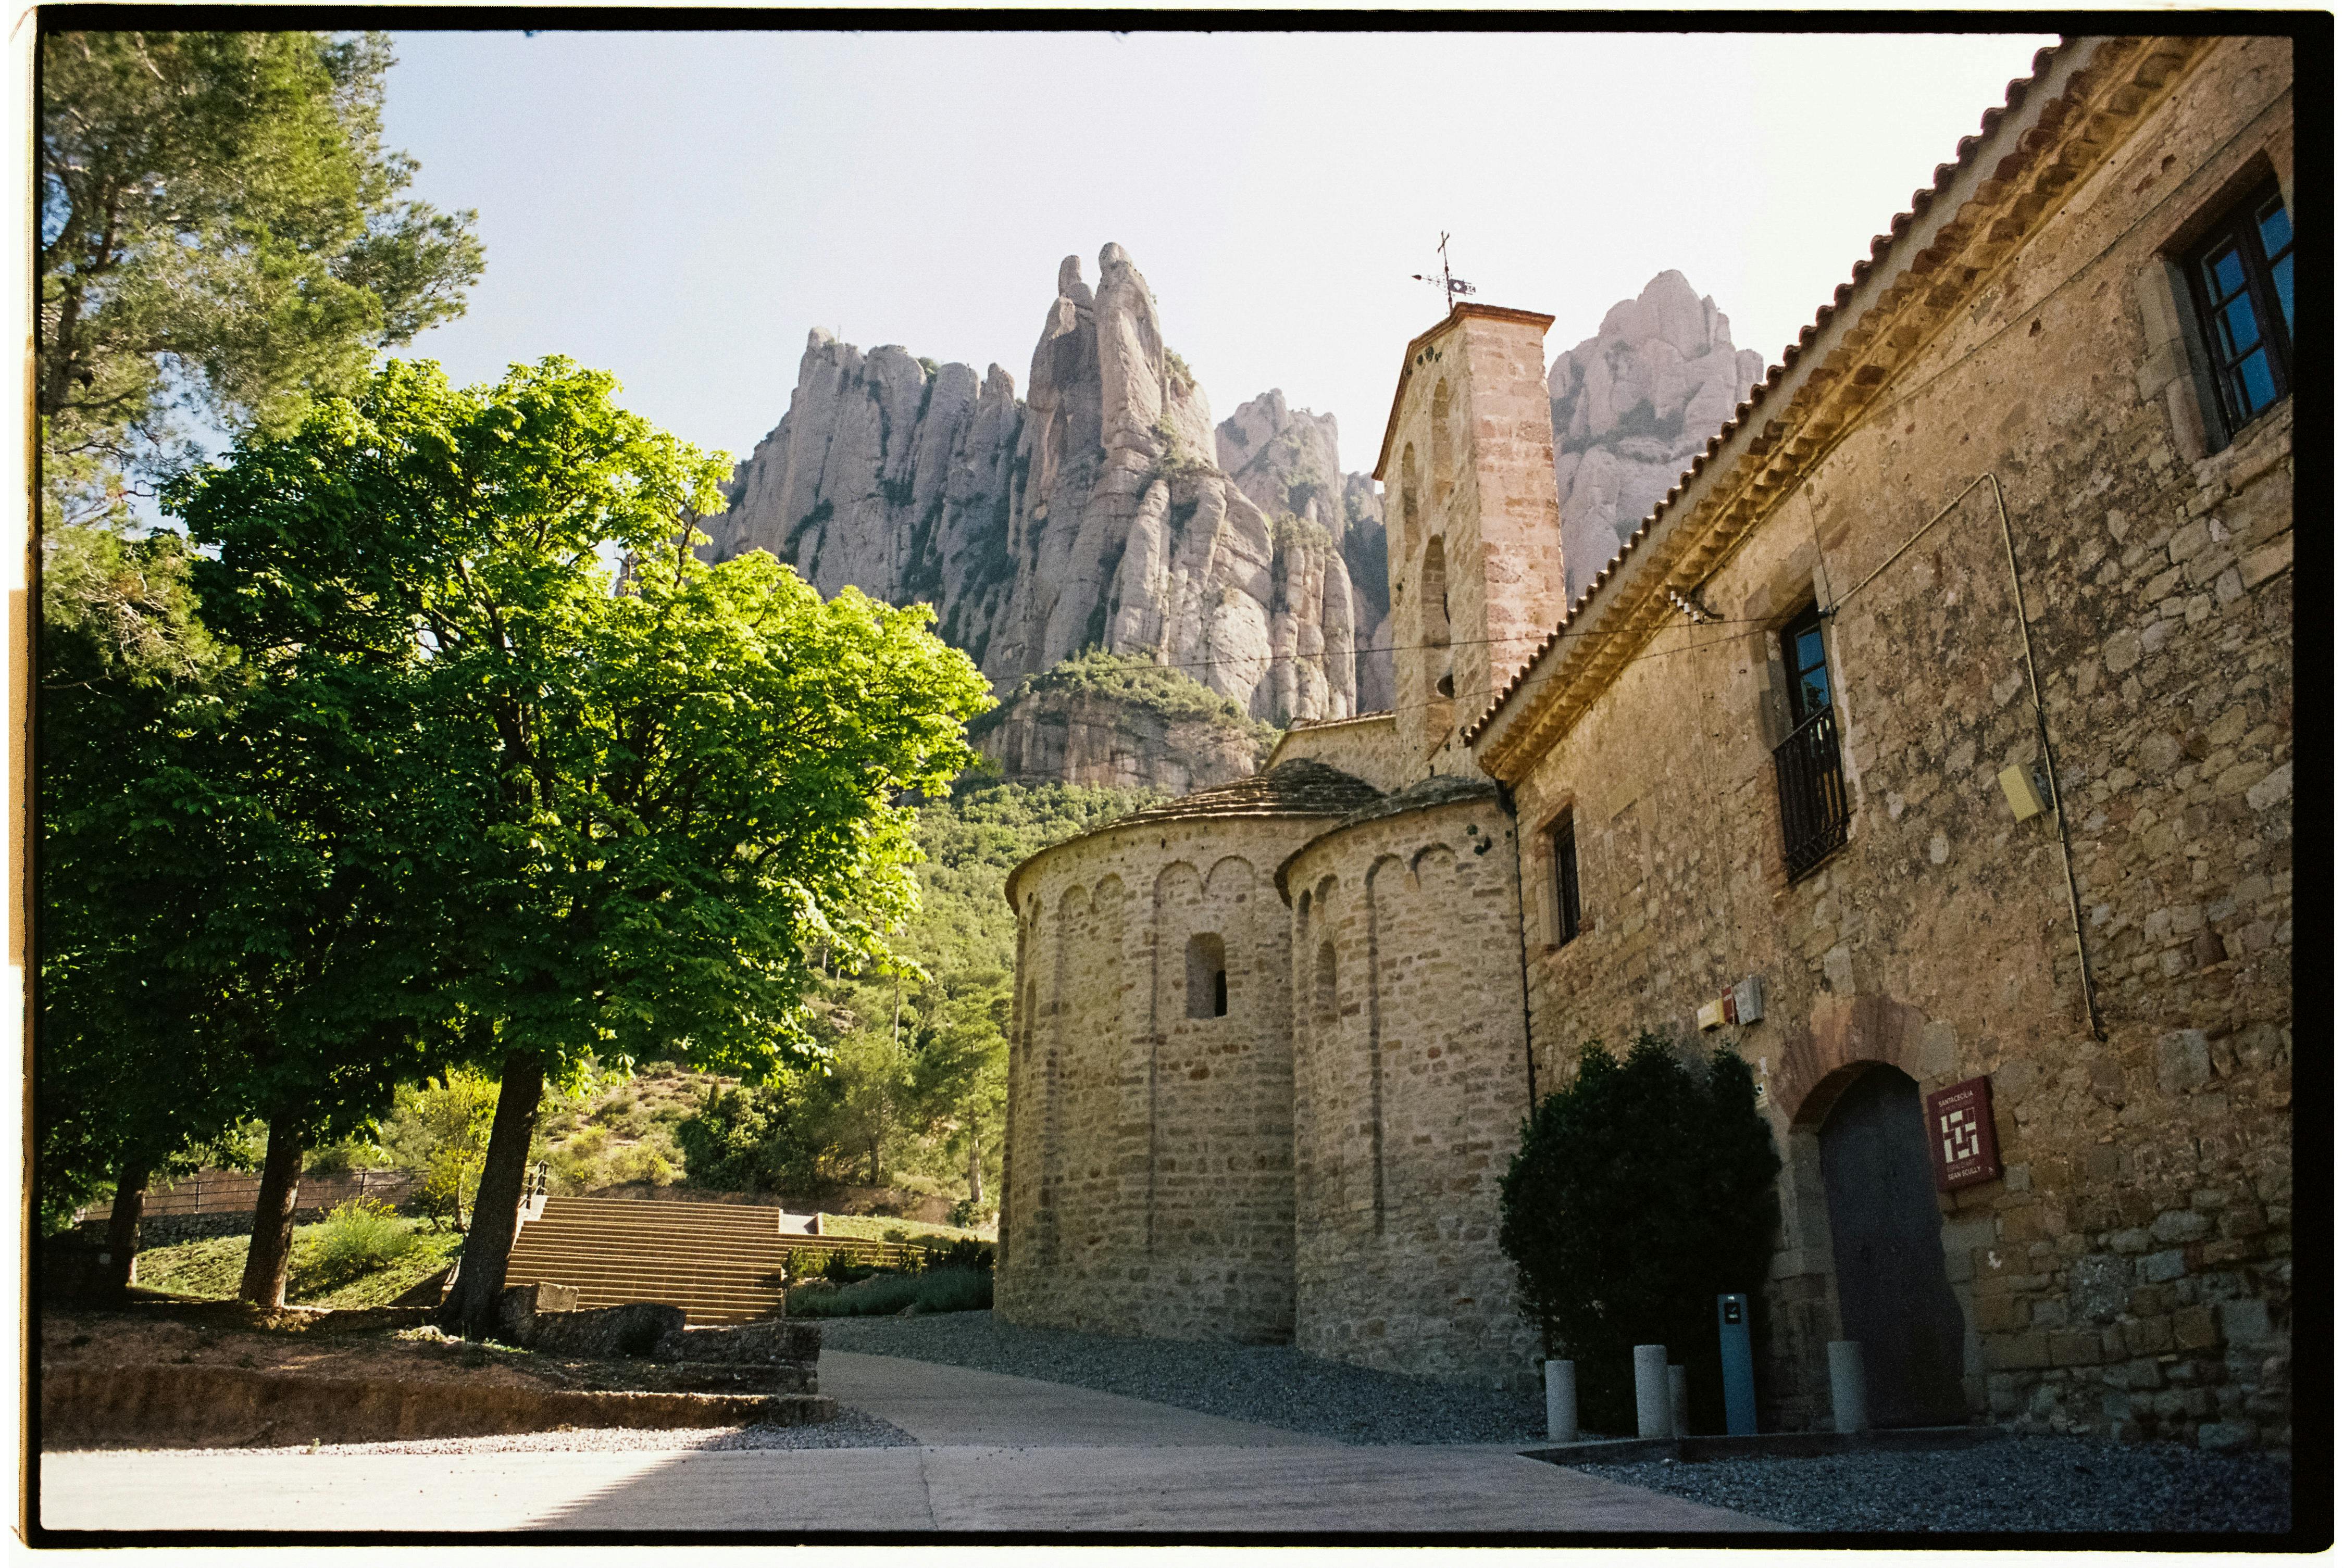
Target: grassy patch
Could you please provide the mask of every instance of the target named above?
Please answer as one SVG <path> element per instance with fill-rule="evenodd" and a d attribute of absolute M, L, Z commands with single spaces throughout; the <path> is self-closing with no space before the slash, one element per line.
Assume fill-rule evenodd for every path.
<path fill-rule="evenodd" d="M 978 1231 L 962 1227 L 875 1215 L 853 1216 L 824 1212 L 820 1215 L 822 1235 L 843 1236 L 881 1241 L 906 1241 L 925 1236 L 934 1236 L 946 1240 L 973 1239 L 991 1240 Z"/>
<path fill-rule="evenodd" d="M 406 1229 L 409 1240 L 403 1251 L 352 1271 L 346 1261 L 338 1270 L 326 1247 L 328 1227 L 325 1222 L 297 1226 L 288 1286 L 288 1302 L 338 1308 L 382 1306 L 446 1266 L 463 1239 L 456 1232 L 427 1229 L 420 1222 L 399 1216 L 391 1222 Z M 137 1282 L 144 1288 L 204 1299 L 227 1300 L 236 1297 L 249 1247 L 249 1237 L 227 1235 L 142 1251 L 137 1261 Z"/>
<path fill-rule="evenodd" d="M 993 1276 L 989 1271 L 937 1269 L 915 1275 L 881 1273 L 844 1287 L 807 1286 L 791 1292 L 787 1312 L 793 1317 L 831 1317 L 896 1315 L 910 1306 L 924 1313 L 990 1309 L 993 1302 Z"/>

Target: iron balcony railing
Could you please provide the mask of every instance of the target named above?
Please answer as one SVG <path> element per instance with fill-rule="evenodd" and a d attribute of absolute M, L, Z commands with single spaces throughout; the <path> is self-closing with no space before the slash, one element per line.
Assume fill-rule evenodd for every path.
<path fill-rule="evenodd" d="M 1793 881 L 1800 879 L 1844 843 L 1851 812 L 1840 757 L 1840 745 L 1832 709 L 1826 707 L 1796 728 L 1774 751 L 1787 871 Z"/>

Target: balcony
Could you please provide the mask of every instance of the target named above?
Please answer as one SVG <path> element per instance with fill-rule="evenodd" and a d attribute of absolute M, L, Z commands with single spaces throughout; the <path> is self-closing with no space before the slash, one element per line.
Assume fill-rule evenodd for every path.
<path fill-rule="evenodd" d="M 1803 878 L 1845 843 L 1851 810 L 1840 758 L 1840 744 L 1833 710 L 1827 706 L 1799 725 L 1774 752 L 1788 876 L 1793 882 Z"/>

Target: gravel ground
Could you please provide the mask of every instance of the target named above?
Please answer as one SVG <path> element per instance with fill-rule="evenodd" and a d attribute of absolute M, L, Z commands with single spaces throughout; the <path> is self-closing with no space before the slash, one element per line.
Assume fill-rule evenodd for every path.
<path fill-rule="evenodd" d="M 763 1425 L 703 1429 L 583 1429 L 461 1438 L 423 1439 L 360 1443 L 298 1445 L 298 1452 L 359 1455 L 398 1453 L 448 1454 L 539 1452 L 643 1452 L 829 1449 L 916 1445 L 916 1441 L 900 1428 L 866 1413 L 842 1407 L 832 1422 L 797 1426 Z M 170 1449 L 170 1453 L 262 1452 L 251 1449 L 211 1450 Z"/>
<path fill-rule="evenodd" d="M 1542 1394 L 1476 1389 L 1344 1365 L 1303 1354 L 1290 1346 L 1259 1347 L 1123 1338 L 1006 1324 L 988 1311 L 903 1318 L 855 1318 L 824 1321 L 825 1349 L 899 1356 L 1054 1382 L 1139 1398 L 1205 1413 L 1368 1445 L 1542 1441 L 1545 1429 Z"/>
<path fill-rule="evenodd" d="M 2127 1445 L 2076 1438 L 2031 1437 L 1997 1441 L 1953 1451 L 1575 1466 L 1588 1473 L 1813 1531 L 2184 1533 L 2284 1532 L 2289 1523 L 2289 1471 L 2283 1459 L 2210 1453 L 2175 1444 Z"/>

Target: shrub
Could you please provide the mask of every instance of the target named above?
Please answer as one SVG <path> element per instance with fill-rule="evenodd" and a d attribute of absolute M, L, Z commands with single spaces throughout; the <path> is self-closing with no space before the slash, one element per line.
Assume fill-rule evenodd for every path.
<path fill-rule="evenodd" d="M 822 1101 L 834 1081 L 816 1078 L 797 1090 L 789 1087 L 711 1088 L 692 1113 L 674 1125 L 673 1138 L 682 1156 L 685 1172 L 693 1185 L 718 1190 L 750 1191 L 800 1189 L 812 1184 L 818 1176 L 818 1161 L 828 1143 L 822 1134 Z"/>
<path fill-rule="evenodd" d="M 940 1248 L 926 1249 L 926 1267 L 933 1270 L 954 1270 L 990 1273 L 994 1266 L 995 1250 L 993 1246 L 974 1238 L 959 1238 Z"/>
<path fill-rule="evenodd" d="M 1723 1047 L 1696 1067 L 1681 1064 L 1670 1040 L 1647 1032 L 1620 1061 L 1595 1040 L 1582 1046 L 1574 1081 L 1539 1104 L 1501 1186 L 1500 1247 L 1516 1265 L 1524 1312 L 1539 1325 L 1549 1354 L 1575 1359 L 1583 1420 L 1592 1431 L 1633 1431 L 1632 1347 L 1662 1342 L 1686 1370 L 1694 1431 L 1723 1430 L 1714 1297 L 1731 1292 L 1756 1296 L 1765 1276 L 1777 1221 L 1773 1182 L 1780 1165 L 1748 1064 Z"/>
<path fill-rule="evenodd" d="M 461 1231 L 478 1184 L 480 1171 L 478 1157 L 472 1151 L 456 1147 L 443 1147 L 429 1154 L 415 1192 L 415 1202 L 427 1217 Z"/>
<path fill-rule="evenodd" d="M 315 1244 L 314 1267 L 319 1282 L 342 1282 L 380 1269 L 408 1253 L 416 1242 L 411 1228 L 385 1203 L 355 1198 L 333 1209 L 320 1223 Z"/>
<path fill-rule="evenodd" d="M 876 1266 L 860 1261 L 849 1251 L 840 1249 L 830 1251 L 820 1270 L 821 1276 L 826 1280 L 842 1283 L 862 1281 L 879 1271 Z"/>
<path fill-rule="evenodd" d="M 988 1309 L 993 1302 L 993 1278 L 989 1271 L 937 1268 L 915 1274 L 891 1272 L 875 1273 L 859 1282 L 841 1287 L 802 1289 L 792 1293 L 787 1310 L 794 1317 L 879 1316 L 899 1314 L 911 1306 L 922 1313 Z"/>

